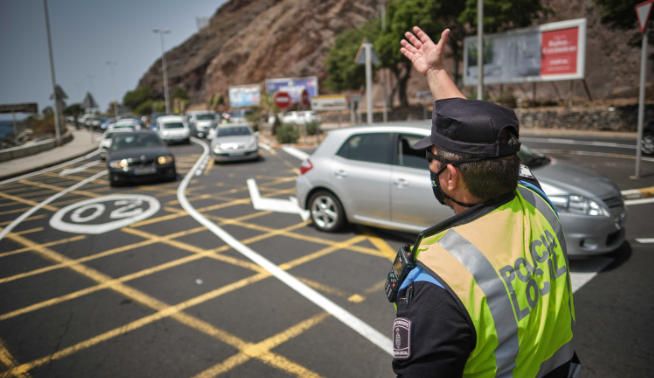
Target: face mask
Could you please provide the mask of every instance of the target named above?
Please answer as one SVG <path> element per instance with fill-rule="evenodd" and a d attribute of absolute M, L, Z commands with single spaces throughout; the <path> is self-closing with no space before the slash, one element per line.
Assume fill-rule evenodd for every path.
<path fill-rule="evenodd" d="M 446 164 L 442 164 L 442 166 L 439 171 L 435 173 L 430 170 L 430 175 L 432 187 L 433 192 L 435 197 L 439 202 L 441 204 L 445 205 L 445 200 L 446 196 L 443 192 L 440 186 L 439 181 L 439 175 L 445 170 L 447 166 Z"/>
<path fill-rule="evenodd" d="M 456 200 L 443 192 L 439 182 L 439 175 L 447 168 L 447 164 L 443 163 L 440 169 L 435 173 L 430 170 L 430 175 L 433 193 L 438 202 L 443 205 L 446 205 L 445 200 L 446 198 L 457 204 L 464 207 L 471 207 L 476 204 L 470 204 L 461 202 Z"/>

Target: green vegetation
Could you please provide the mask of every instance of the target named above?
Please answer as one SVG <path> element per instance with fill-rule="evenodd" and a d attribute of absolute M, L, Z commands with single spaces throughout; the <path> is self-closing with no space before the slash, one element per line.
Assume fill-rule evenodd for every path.
<path fill-rule="evenodd" d="M 307 122 L 305 126 L 307 135 L 318 135 L 320 132 L 320 123 L 316 121 Z"/>
<path fill-rule="evenodd" d="M 300 135 L 297 126 L 292 124 L 283 124 L 277 128 L 276 133 L 276 138 L 279 143 L 284 144 L 289 144 L 296 143 L 298 140 Z"/>

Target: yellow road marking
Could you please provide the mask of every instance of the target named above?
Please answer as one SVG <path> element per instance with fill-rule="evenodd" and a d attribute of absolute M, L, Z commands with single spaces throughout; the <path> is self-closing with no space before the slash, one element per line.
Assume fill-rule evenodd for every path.
<path fill-rule="evenodd" d="M 66 189 L 66 187 L 56 185 L 40 183 L 29 180 L 22 180 L 18 181 L 27 185 L 48 189 L 56 192 L 60 192 Z M 87 197 L 95 198 L 99 196 L 97 193 L 90 192 L 85 190 L 81 190 L 77 189 L 69 193 L 75 193 Z"/>
<path fill-rule="evenodd" d="M 21 213 L 25 212 L 29 210 L 29 208 L 20 208 L 18 209 L 8 210 L 1 212 L 0 211 L 0 215 L 7 215 L 12 214 Z M 10 223 L 13 222 L 13 218 L 10 222 Z"/>
<path fill-rule="evenodd" d="M 36 206 L 40 203 L 35 201 L 24 199 L 20 197 L 1 192 L 0 193 L 0 197 L 24 204 L 32 206 Z M 51 211 L 56 211 L 59 209 L 50 205 L 45 205 L 41 208 L 44 208 Z M 23 211 L 29 209 L 22 209 Z"/>
<path fill-rule="evenodd" d="M 361 302 L 365 301 L 365 297 L 362 296 L 358 294 L 351 295 L 353 296 L 348 297 L 348 301 L 354 303 L 361 303 Z"/>
<path fill-rule="evenodd" d="M 383 292 L 385 286 L 386 280 L 381 280 L 372 286 L 364 290 L 363 292 L 368 295 L 372 294 L 377 293 Z"/>
<path fill-rule="evenodd" d="M 182 307 L 176 306 L 170 306 L 140 291 L 117 282 L 99 271 L 79 264 L 72 264 L 69 268 L 80 274 L 100 283 L 105 283 L 108 288 L 159 312 L 150 316 L 131 323 L 135 323 L 143 325 L 143 319 L 150 318 L 149 323 L 166 315 L 185 325 L 209 335 L 238 349 L 243 350 L 250 345 L 237 337 L 195 317 L 181 312 Z M 9 370 L 9 374 L 23 374 L 36 367 L 88 347 L 108 338 L 107 336 L 115 337 L 126 332 L 126 327 L 123 326 L 90 339 L 59 351 L 51 355 L 21 365 Z M 61 263 L 70 262 L 68 258 L 18 235 L 8 234 L 9 238 L 26 246 L 31 246 L 37 253 L 50 260 Z M 265 356 L 256 356 L 261 360 L 285 371 L 289 370 L 289 363 L 295 364 L 271 352 L 266 352 Z M 206 298 L 206 294 L 199 296 Z M 264 276 L 263 272 L 259 274 L 260 276 Z M 296 368 L 302 368 L 298 364 Z"/>
<path fill-rule="evenodd" d="M 22 224 L 23 223 L 30 221 L 41 219 L 45 217 L 46 216 L 42 214 L 40 215 L 33 215 L 23 220 Z M 10 221 L 7 221 L 0 223 L 0 227 L 4 227 L 14 221 L 12 220 L 8 220 Z"/>
<path fill-rule="evenodd" d="M 213 377 L 225 373 L 246 362 L 252 358 L 260 356 L 280 345 L 298 336 L 322 322 L 328 317 L 328 313 L 320 313 L 291 327 L 256 344 L 252 344 L 241 352 L 210 368 L 196 375 L 195 378 L 204 378 Z M 320 377 L 314 372 L 303 368 L 300 370 L 288 371 L 291 373 L 301 377 Z"/>
<path fill-rule="evenodd" d="M 78 235 L 78 236 L 62 239 L 40 244 L 47 247 L 52 246 L 63 244 L 80 240 L 84 239 L 86 237 L 83 235 Z M 11 251 L 5 252 L 0 254 L 0 258 L 7 257 L 14 255 L 31 251 L 31 248 L 27 247 L 23 247 Z"/>
<path fill-rule="evenodd" d="M 320 282 L 303 277 L 303 278 L 298 277 L 298 279 L 304 283 L 308 286 L 322 292 L 335 296 L 344 298 L 349 295 L 341 290 L 332 287 L 321 283 Z"/>
<path fill-rule="evenodd" d="M 14 368 L 17 364 L 17 362 L 7 348 L 1 338 L 0 340 L 0 363 L 8 369 Z M 21 377 L 30 377 L 30 374 L 17 374 L 14 376 Z M 1 373 L 0 377 L 7 377 L 11 375 L 7 373 Z"/>
<path fill-rule="evenodd" d="M 208 175 L 209 172 L 213 167 L 215 163 L 214 159 L 209 159 L 209 160 L 206 166 L 203 174 L 206 175 Z"/>
<path fill-rule="evenodd" d="M 16 233 L 16 234 L 21 235 L 26 235 L 42 231 L 43 229 L 44 231 L 44 227 L 36 227 L 34 228 L 25 230 L 17 232 Z"/>
<path fill-rule="evenodd" d="M 394 251 L 392 247 L 383 239 L 369 232 L 365 232 L 368 239 L 388 260 L 393 261 L 396 255 L 396 251 Z"/>

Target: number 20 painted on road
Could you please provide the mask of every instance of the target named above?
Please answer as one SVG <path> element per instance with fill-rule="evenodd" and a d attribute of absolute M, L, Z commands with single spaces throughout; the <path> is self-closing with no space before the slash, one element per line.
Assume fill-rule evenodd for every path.
<path fill-rule="evenodd" d="M 158 212 L 160 208 L 160 203 L 155 197 L 137 194 L 114 194 L 97 198 L 81 201 L 62 208 L 53 215 L 49 222 L 51 227 L 62 231 L 74 233 L 99 234 L 117 229 L 145 219 Z"/>

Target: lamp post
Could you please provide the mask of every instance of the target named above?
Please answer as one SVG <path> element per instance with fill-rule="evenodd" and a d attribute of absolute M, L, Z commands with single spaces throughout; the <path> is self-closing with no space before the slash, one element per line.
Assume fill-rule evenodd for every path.
<path fill-rule="evenodd" d="M 52 85 L 54 104 L 54 112 L 55 130 L 56 142 L 58 146 L 60 143 L 60 117 L 59 100 L 57 97 L 56 85 L 56 81 L 52 48 L 50 28 L 48 8 L 47 4 L 47 0 L 43 0 L 47 37 L 48 46 L 49 54 L 49 59 L 51 75 Z"/>
<path fill-rule="evenodd" d="M 109 66 L 111 75 L 112 83 L 112 88 L 115 93 L 115 86 L 114 71 L 115 73 L 114 67 L 118 64 L 116 63 L 118 62 L 109 60 L 105 63 Z M 114 113 L 114 117 L 117 121 L 118 117 L 118 103 L 117 99 L 114 99 L 113 102 Z"/>
<path fill-rule="evenodd" d="M 483 0 L 477 0 L 477 56 L 478 74 L 477 97 L 478 100 L 483 100 L 484 73 L 483 52 Z"/>
<path fill-rule="evenodd" d="M 171 30 L 163 29 L 153 29 L 153 32 L 160 35 L 161 45 L 161 52 L 162 66 L 164 87 L 165 109 L 167 114 L 170 114 L 169 94 L 168 88 L 167 73 L 165 56 L 164 41 L 164 34 L 169 34 Z"/>

